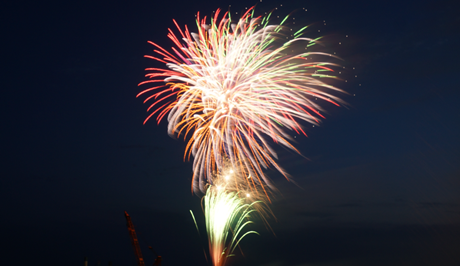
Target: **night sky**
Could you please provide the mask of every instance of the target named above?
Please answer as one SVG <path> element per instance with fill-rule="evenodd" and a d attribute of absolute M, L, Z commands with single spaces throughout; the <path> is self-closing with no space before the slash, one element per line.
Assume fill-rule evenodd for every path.
<path fill-rule="evenodd" d="M 296 136 L 297 146 L 305 158 L 277 146 L 278 161 L 292 176 L 296 183 L 287 181 L 272 169 L 267 172 L 279 190 L 271 206 L 276 218 L 269 219 L 275 235 L 259 221 L 253 226 L 261 235 L 250 235 L 242 241 L 243 255 L 238 251 L 229 265 L 273 266 L 404 265 L 460 265 L 460 69 L 460 12 L 454 1 L 266 1 L 125 1 L 10 1 L 1 5 L 2 46 L 2 113 L 0 182 L 2 243 L 1 265 L 83 265 L 83 258 L 88 257 L 90 266 L 112 262 L 114 266 L 136 265 L 123 211 L 130 213 L 148 266 L 155 257 L 146 247 L 151 246 L 163 257 L 163 266 L 209 265 L 202 250 L 208 250 L 199 196 L 191 194 L 192 163 L 183 161 L 185 141 L 168 137 L 165 120 L 158 126 L 154 120 L 143 126 L 147 106 L 135 95 L 143 89 L 136 84 L 144 80 L 145 67 L 164 67 L 161 63 L 142 57 L 154 53 L 148 39 L 166 47 L 173 46 L 167 37 L 168 28 L 174 28 L 173 19 L 195 31 L 194 16 L 197 11 L 207 15 L 218 8 L 239 12 L 257 3 L 256 14 L 278 7 L 277 14 L 284 16 L 292 12 L 299 26 L 312 24 L 311 35 L 320 33 L 331 43 L 325 47 L 343 58 L 348 82 L 335 84 L 350 93 L 342 98 L 350 104 L 345 107 L 325 106 L 328 113 L 320 127 L 304 124 L 308 137 Z M 188 210 L 195 212 L 201 236 L 197 231 Z"/>

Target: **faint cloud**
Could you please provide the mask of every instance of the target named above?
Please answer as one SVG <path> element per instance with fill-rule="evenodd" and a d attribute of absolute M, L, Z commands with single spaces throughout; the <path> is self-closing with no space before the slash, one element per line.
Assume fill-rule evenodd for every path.
<path fill-rule="evenodd" d="M 460 205 L 460 204 L 453 203 L 431 202 L 419 202 L 418 205 L 423 208 L 438 207 L 459 207 Z"/>
<path fill-rule="evenodd" d="M 296 213 L 299 216 L 311 218 L 325 218 L 333 216 L 332 214 L 327 212 L 311 211 L 300 211 Z"/>
<path fill-rule="evenodd" d="M 353 265 L 349 262 L 341 261 L 330 261 L 328 262 L 323 262 L 313 263 L 309 263 L 297 264 L 293 266 L 346 266 Z"/>
<path fill-rule="evenodd" d="M 424 104 L 429 102 L 433 100 L 433 94 L 430 92 L 425 94 L 406 100 L 399 101 L 388 104 L 378 106 L 371 111 L 374 112 L 386 112 L 386 111 L 398 109 L 418 104 Z"/>
<path fill-rule="evenodd" d="M 284 266 L 288 265 L 286 261 L 278 260 L 280 261 L 276 261 L 265 264 L 259 265 L 262 266 Z"/>
<path fill-rule="evenodd" d="M 346 204 L 341 204 L 337 206 L 339 207 L 361 207 L 364 205 L 357 203 L 344 203 Z"/>
<path fill-rule="evenodd" d="M 126 150 L 127 149 L 131 150 L 134 149 L 140 149 L 157 150 L 163 150 L 164 148 L 159 146 L 147 145 L 133 144 L 135 145 L 117 145 L 116 147 L 120 149 Z"/>

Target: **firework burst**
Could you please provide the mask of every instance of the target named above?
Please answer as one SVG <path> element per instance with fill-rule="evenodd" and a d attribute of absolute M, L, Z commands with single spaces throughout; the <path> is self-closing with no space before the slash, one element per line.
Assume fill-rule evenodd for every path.
<path fill-rule="evenodd" d="M 249 224 L 253 222 L 249 220 L 251 213 L 256 212 L 253 207 L 257 202 L 248 203 L 235 192 L 231 192 L 221 188 L 210 186 L 206 194 L 203 199 L 205 208 L 205 212 L 206 226 L 208 235 L 209 249 L 214 266 L 225 265 L 227 258 L 232 255 L 236 247 L 244 236 L 252 233 L 259 234 L 255 231 L 248 231 L 242 234 L 242 230 Z"/>
<path fill-rule="evenodd" d="M 151 94 L 144 102 L 155 100 L 147 110 L 151 112 L 146 121 L 156 114 L 158 122 L 168 114 L 168 134 L 188 138 L 184 159 L 193 155 L 193 168 L 194 176 L 192 189 L 206 192 L 206 186 L 215 172 L 222 172 L 227 159 L 241 175 L 252 177 L 251 182 L 245 181 L 251 186 L 270 186 L 270 182 L 263 170 L 272 165 L 286 177 L 287 173 L 276 163 L 277 155 L 270 145 L 271 141 L 299 152 L 291 143 L 293 140 L 286 130 L 293 130 L 300 134 L 305 134 L 300 124 L 301 120 L 316 125 L 323 116 L 317 100 L 338 105 L 342 101 L 332 93 L 341 90 L 325 82 L 329 78 L 336 78 L 333 74 L 336 63 L 329 62 L 333 55 L 315 51 L 311 49 L 319 40 L 302 37 L 307 26 L 294 33 L 283 25 L 287 17 L 278 25 L 269 25 L 270 14 L 265 17 L 255 17 L 253 6 L 233 24 L 229 11 L 222 15 L 218 9 L 208 24 L 206 17 L 202 18 L 197 14 L 198 33 L 191 33 L 186 25 L 182 30 L 174 20 L 180 35 L 180 39 L 170 30 L 168 36 L 176 46 L 171 48 L 171 52 L 150 41 L 159 57 L 145 56 L 167 64 L 168 69 L 154 68 L 147 68 L 149 79 L 138 85 L 155 84 L 144 90 L 137 96 Z"/>
<path fill-rule="evenodd" d="M 239 172 L 233 169 L 231 165 L 227 161 L 221 174 L 216 175 L 212 177 L 212 184 L 207 184 L 206 193 L 202 199 L 202 207 L 205 215 L 206 229 L 208 237 L 209 252 L 214 266 L 224 266 L 231 255 L 232 257 L 236 248 L 244 237 L 249 234 L 259 234 L 255 231 L 246 231 L 246 227 L 254 222 L 250 220 L 255 216 L 261 218 L 268 228 L 270 227 L 266 219 L 269 216 L 274 216 L 267 204 L 264 203 L 265 195 L 262 191 L 258 191 L 252 187 L 241 185 L 247 183 L 242 181 L 248 177 L 241 176 Z M 192 211 L 190 211 L 194 220 L 198 231 L 198 224 L 197 224 Z"/>

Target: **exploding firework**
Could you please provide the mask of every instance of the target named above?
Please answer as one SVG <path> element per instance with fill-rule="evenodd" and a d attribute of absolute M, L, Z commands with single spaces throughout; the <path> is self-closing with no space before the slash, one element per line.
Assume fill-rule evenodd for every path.
<path fill-rule="evenodd" d="M 156 68 L 147 68 L 149 79 L 138 85 L 155 84 L 144 90 L 137 96 L 151 94 L 144 102 L 155 100 L 146 111 L 151 112 L 146 121 L 156 114 L 158 123 L 168 114 L 168 134 L 175 136 L 183 136 L 189 138 L 184 157 L 193 155 L 193 190 L 206 191 L 206 186 L 215 172 L 222 173 L 225 160 L 230 160 L 232 165 L 237 168 L 241 175 L 251 177 L 250 182 L 246 180 L 247 185 L 262 186 L 271 185 L 263 170 L 272 165 L 286 177 L 287 173 L 276 163 L 277 155 L 270 145 L 271 141 L 299 152 L 292 144 L 293 139 L 286 130 L 293 130 L 300 134 L 306 135 L 300 124 L 302 120 L 316 125 L 322 117 L 322 109 L 318 102 L 327 102 L 337 105 L 342 102 L 333 92 L 342 91 L 326 82 L 327 78 L 336 78 L 333 74 L 336 64 L 329 61 L 334 55 L 314 51 L 313 47 L 319 40 L 303 37 L 306 27 L 295 32 L 283 25 L 288 17 L 277 25 L 269 25 L 271 13 L 264 17 L 255 17 L 253 6 L 237 20 L 233 20 L 228 11 L 220 17 L 221 11 L 217 10 L 208 24 L 206 17 L 202 18 L 197 14 L 197 33 L 190 32 L 186 25 L 182 30 L 174 20 L 180 34 L 181 40 L 170 30 L 168 36 L 177 47 L 170 52 L 152 42 L 159 57 L 145 56 L 165 63 L 168 69 Z"/>
<path fill-rule="evenodd" d="M 259 234 L 255 231 L 248 231 L 243 233 L 244 228 L 249 224 L 253 222 L 249 220 L 251 214 L 256 211 L 253 205 L 259 204 L 258 200 L 250 203 L 246 203 L 245 195 L 238 195 L 241 193 L 227 190 L 223 187 L 217 186 L 209 186 L 206 194 L 203 198 L 206 226 L 208 236 L 209 250 L 214 266 L 224 266 L 228 257 L 233 255 L 235 249 L 244 236 L 252 233 Z"/>
<path fill-rule="evenodd" d="M 242 176 L 227 162 L 221 175 L 212 176 L 213 184 L 208 184 L 205 196 L 202 198 L 203 210 L 205 215 L 206 227 L 208 238 L 209 251 L 214 266 L 222 266 L 226 264 L 227 259 L 231 256 L 241 240 L 248 234 L 259 234 L 255 231 L 245 231 L 247 225 L 253 223 L 250 218 L 256 216 L 260 218 L 266 226 L 270 227 L 266 219 L 269 216 L 274 216 L 269 207 L 264 203 L 265 194 L 252 187 L 242 185 L 242 178 L 248 178 Z M 198 229 L 193 213 L 191 212 L 193 218 Z"/>

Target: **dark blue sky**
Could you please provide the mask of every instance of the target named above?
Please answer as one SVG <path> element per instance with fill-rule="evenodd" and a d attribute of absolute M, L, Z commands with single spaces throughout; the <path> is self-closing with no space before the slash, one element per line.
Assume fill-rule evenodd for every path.
<path fill-rule="evenodd" d="M 3 265 L 81 265 L 86 255 L 93 266 L 99 259 L 105 266 L 110 259 L 114 265 L 136 265 L 122 211 L 128 210 L 136 226 L 147 264 L 154 262 L 146 246 L 151 245 L 163 258 L 163 265 L 208 265 L 203 253 L 206 248 L 205 236 L 199 237 L 189 213 L 191 208 L 204 232 L 199 198 L 190 193 L 191 163 L 182 161 L 184 141 L 171 139 L 166 132 L 166 123 L 142 125 L 146 107 L 135 95 L 142 89 L 136 85 L 144 79 L 144 68 L 161 65 L 143 57 L 154 49 L 146 42 L 152 40 L 168 48 L 167 29 L 174 27 L 172 19 L 193 28 L 195 11 L 208 14 L 219 7 L 237 12 L 258 2 L 228 1 L 74 1 L 12 1 L 3 5 L 1 18 L 3 52 L 2 77 L 2 161 L 0 183 Z M 295 19 L 304 25 L 313 23 L 332 42 L 344 42 L 340 48 L 331 45 L 354 71 L 348 73 L 351 82 L 340 85 L 352 95 L 343 97 L 351 107 L 331 107 L 321 127 L 307 127 L 309 137 L 296 137 L 298 147 L 309 160 L 279 148 L 279 163 L 294 177 L 298 187 L 283 179 L 274 171 L 268 171 L 280 191 L 272 206 L 277 220 L 270 220 L 276 236 L 259 224 L 254 227 L 262 236 L 249 235 L 242 243 L 244 258 L 239 252 L 230 265 L 278 266 L 337 265 L 460 265 L 460 132 L 459 77 L 460 17 L 453 1 L 264 1 L 256 8 L 261 12 L 277 7 L 283 16 L 298 8 Z"/>

